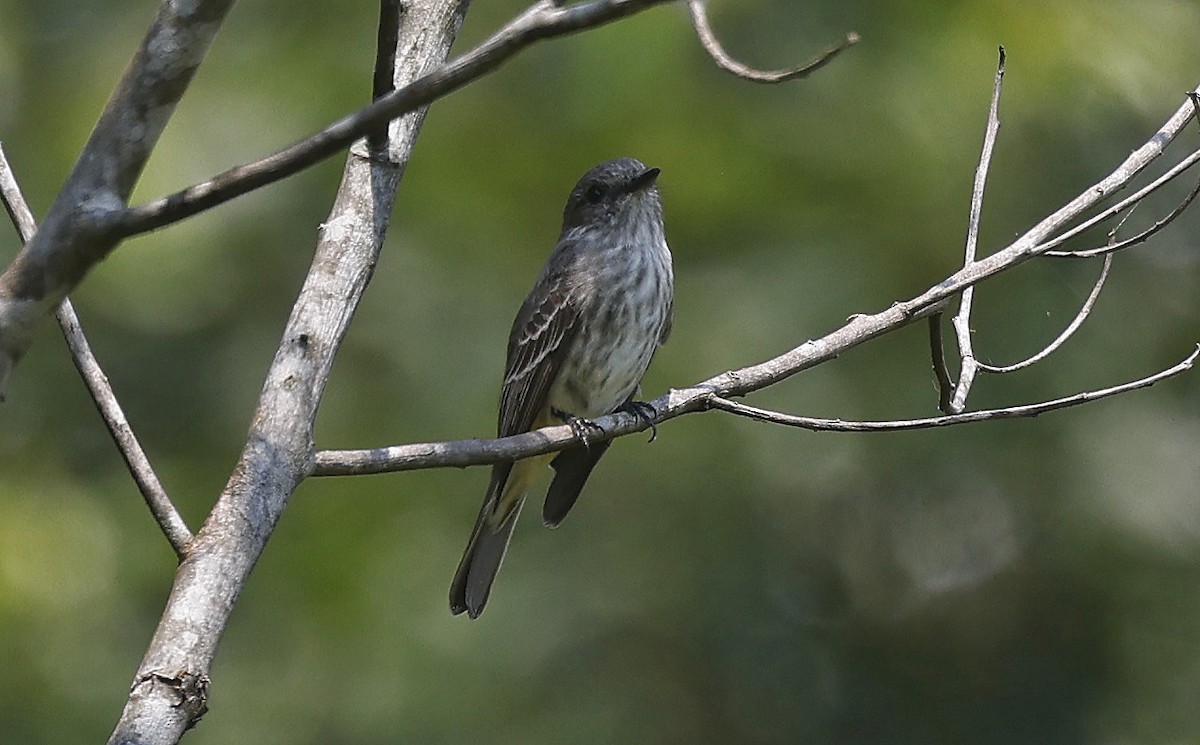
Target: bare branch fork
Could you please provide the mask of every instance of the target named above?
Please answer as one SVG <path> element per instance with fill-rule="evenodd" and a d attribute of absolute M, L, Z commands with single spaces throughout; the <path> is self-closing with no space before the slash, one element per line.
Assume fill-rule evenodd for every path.
<path fill-rule="evenodd" d="M 1165 174 L 1121 201 L 1040 245 L 1037 254 L 1070 258 L 1104 257 L 1102 269 L 1088 297 L 1075 317 L 1059 335 L 1042 350 L 1020 362 L 1001 366 L 979 362 L 974 352 L 971 337 L 971 317 L 974 287 L 969 287 L 962 293 L 953 323 L 960 356 L 960 371 L 957 383 L 950 382 L 946 369 L 939 322 L 941 313 L 935 313 L 930 320 L 933 366 L 940 387 L 939 406 L 948 417 L 936 418 L 935 426 L 966 421 L 979 421 L 974 417 L 966 420 L 957 418 L 966 409 L 966 400 L 978 372 L 1001 374 L 1016 372 L 1041 361 L 1058 349 L 1082 327 L 1099 297 L 1111 269 L 1113 253 L 1145 241 L 1179 216 L 1200 192 L 1199 182 L 1173 210 L 1147 229 L 1128 239 L 1118 241 L 1117 234 L 1134 209 L 1151 193 L 1177 177 L 1200 159 L 1200 150 L 1184 158 Z M 986 179 L 1000 124 L 998 112 L 1005 67 L 1005 50 L 1001 46 L 982 153 L 974 180 L 964 264 L 969 265 L 975 260 Z M 1050 250 L 1125 210 L 1130 210 L 1110 232 L 1107 246 L 1079 251 L 1056 251 Z M 1194 92 L 1188 95 L 1193 115 L 1200 113 L 1200 102 Z M 1190 359 L 1174 369 L 1178 372 L 1191 367 Z M 1010 415 L 1014 409 L 1007 409 L 1003 415 Z"/>
<path fill-rule="evenodd" d="M 602 440 L 633 433 L 684 414 L 716 409 L 778 423 L 832 431 L 867 431 L 936 427 L 1018 416 L 1031 416 L 1142 388 L 1192 368 L 1196 354 L 1165 370 L 1121 385 L 1046 402 L 924 419 L 883 422 L 857 422 L 799 417 L 756 409 L 727 401 L 771 385 L 834 358 L 852 348 L 922 317 L 937 319 L 946 303 L 988 278 L 1048 252 L 1064 240 L 1132 206 L 1180 176 L 1200 160 L 1200 151 L 1191 153 L 1169 171 L 1118 204 L 1070 229 L 1082 215 L 1131 183 L 1141 171 L 1157 158 L 1196 114 L 1189 98 L 1150 139 L 1109 174 L 1007 246 L 982 260 L 974 257 L 986 170 L 998 128 L 998 100 L 1003 71 L 1002 56 L 989 115 L 988 133 L 973 194 L 968 258 L 960 270 L 916 296 L 873 314 L 853 315 L 845 325 L 819 339 L 809 341 L 771 360 L 724 373 L 684 389 L 675 389 L 650 403 L 656 413 L 649 421 L 621 412 L 596 419 L 603 431 L 591 439 Z M 312 476 L 337 476 L 488 464 L 560 450 L 576 442 L 570 426 L 558 425 L 511 437 L 411 444 L 356 450 L 328 450 L 317 452 L 309 468 Z M 1047 348 L 1030 359 L 1004 369 L 978 364 L 977 370 L 1004 372 L 1027 367 L 1057 349 L 1084 321 L 1096 301 L 1110 265 L 1107 261 L 1091 294 L 1066 331 Z M 953 386 L 944 368 L 939 325 L 933 323 L 931 334 L 936 370 L 941 369 L 943 412 L 951 399 Z M 969 316 L 964 316 L 963 328 L 969 330 Z M 1169 217 L 1177 216 L 1183 209 L 1176 208 Z"/>
<path fill-rule="evenodd" d="M 42 226 L 0 276 L 0 399 L 10 372 L 32 342 L 41 320 L 52 312 L 93 265 L 109 253 L 119 240 L 106 225 L 124 207 L 156 142 L 204 56 L 234 0 L 162 0 L 154 20 L 96 124 L 76 164 L 45 217 Z"/>

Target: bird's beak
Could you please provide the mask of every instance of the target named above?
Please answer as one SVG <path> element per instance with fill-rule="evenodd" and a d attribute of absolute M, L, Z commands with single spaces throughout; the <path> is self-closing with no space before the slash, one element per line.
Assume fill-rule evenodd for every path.
<path fill-rule="evenodd" d="M 628 184 L 628 192 L 633 193 L 641 190 L 654 183 L 660 172 L 660 168 L 649 168 L 631 179 Z"/>

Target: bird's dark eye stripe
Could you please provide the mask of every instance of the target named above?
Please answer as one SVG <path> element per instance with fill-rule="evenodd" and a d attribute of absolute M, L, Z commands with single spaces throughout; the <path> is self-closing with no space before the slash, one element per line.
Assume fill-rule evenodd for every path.
<path fill-rule="evenodd" d="M 592 184 L 585 190 L 585 197 L 589 203 L 598 203 L 604 197 L 604 189 L 598 184 Z"/>

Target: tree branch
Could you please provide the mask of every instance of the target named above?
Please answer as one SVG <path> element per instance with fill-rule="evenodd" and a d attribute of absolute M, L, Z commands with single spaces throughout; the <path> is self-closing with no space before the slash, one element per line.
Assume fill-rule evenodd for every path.
<path fill-rule="evenodd" d="M 735 60 L 725 51 L 712 29 L 708 19 L 706 0 L 687 0 L 687 5 L 695 32 L 704 49 L 718 67 L 744 80 L 761 83 L 774 84 L 805 77 L 829 63 L 835 57 L 858 42 L 860 37 L 853 31 L 846 34 L 839 42 L 825 50 L 811 60 L 797 67 L 767 71 L 758 70 Z"/>
<path fill-rule="evenodd" d="M 184 559 L 192 533 L 160 482 L 116 398 L 115 393 L 92 351 L 69 299 L 63 299 L 56 311 L 56 317 L 66 340 L 73 360 L 104 422 L 146 503 L 180 561 Z M 23 242 L 28 242 L 36 232 L 36 222 L 21 192 L 5 153 L 0 145 L 0 197 Z"/>
<path fill-rule="evenodd" d="M 126 705 L 109 741 L 110 745 L 165 745 L 176 742 L 206 709 L 207 676 L 231 611 L 293 491 L 307 473 L 312 455 L 312 426 L 334 358 L 378 258 L 397 189 L 425 112 L 420 108 L 388 127 L 393 141 L 363 157 L 353 147 L 332 212 L 323 225 L 313 263 L 296 302 L 264 384 L 245 447 L 226 486 L 176 574 L 168 603 L 137 673 Z M 393 82 L 406 83 L 445 60 L 468 0 L 429 0 L 406 5 L 407 11 L 392 16 L 400 26 L 395 38 Z"/>
<path fill-rule="evenodd" d="M 1200 180 L 1176 207 L 1149 227 L 1129 238 L 1118 241 L 1110 240 L 1108 244 L 1097 248 L 1074 251 L 1061 251 L 1053 250 L 1045 252 L 1045 256 L 1073 258 L 1090 258 L 1102 255 L 1109 255 L 1144 242 L 1179 217 L 1200 193 Z M 1138 201 L 1133 202 L 1134 207 L 1141 203 L 1140 199 L 1144 198 L 1149 192 L 1145 194 L 1138 194 Z M 1169 178 L 1153 184 L 1156 188 L 1168 182 Z M 1196 159 L 1187 165 L 1195 164 Z M 1200 155 L 1199 151 L 1192 155 Z"/>
<path fill-rule="evenodd" d="M 982 259 L 971 261 L 953 274 L 918 295 L 873 314 L 854 314 L 843 326 L 821 338 L 812 340 L 765 362 L 723 373 L 688 388 L 674 390 L 651 402 L 656 415 L 647 420 L 623 412 L 595 419 L 605 432 L 591 437 L 599 441 L 637 432 L 683 414 L 707 409 L 707 400 L 714 396 L 725 398 L 741 396 L 769 386 L 836 357 L 848 350 L 940 310 L 946 301 L 978 283 L 1032 259 L 1046 250 L 1050 239 L 1085 212 L 1124 187 L 1161 154 L 1194 116 L 1190 101 L 1181 106 L 1147 142 L 1132 152 L 1117 168 L 1044 219 L 1006 247 Z M 481 465 L 557 451 L 576 443 L 569 426 L 560 425 L 506 438 L 402 445 L 360 450 L 328 450 L 318 452 L 310 465 L 310 476 L 354 475 L 453 466 Z"/>
<path fill-rule="evenodd" d="M 946 360 L 945 349 L 942 330 L 944 313 L 939 311 L 930 315 L 927 320 L 931 359 L 931 365 L 939 391 L 938 409 L 944 413 L 948 413 L 953 394 L 954 384 L 950 376 Z"/>
<path fill-rule="evenodd" d="M 1131 195 L 1067 231 L 1046 241 L 1043 245 L 1037 247 L 1037 253 L 1057 257 L 1085 258 L 1112 250 L 1108 245 L 1105 251 L 1096 252 L 1088 251 L 1075 252 L 1051 250 L 1100 223 L 1139 203 L 1152 193 L 1160 189 L 1200 162 L 1200 150 L 1196 150 L 1160 176 Z"/>
<path fill-rule="evenodd" d="M 711 408 L 769 423 L 826 432 L 873 432 L 924 429 L 1008 418 L 1034 417 L 1047 412 L 1071 407 L 1147 387 L 1191 369 L 1200 353 L 1199 345 L 1185 359 L 1173 366 L 1146 377 L 1108 388 L 1083 392 L 1067 397 L 1030 404 L 911 420 L 871 421 L 855 421 L 797 416 L 756 408 L 715 396 L 709 398 L 708 403 Z"/>
<path fill-rule="evenodd" d="M 256 162 L 240 165 L 174 194 L 126 209 L 117 228 L 125 236 L 146 232 L 183 219 L 296 173 L 338 152 L 356 140 L 378 130 L 390 120 L 428 104 L 486 75 L 535 42 L 606 24 L 671 0 L 596 0 L 563 7 L 550 0 L 539 0 L 479 46 L 450 62 L 442 65 L 316 133 Z"/>
<path fill-rule="evenodd" d="M 1111 267 L 1112 255 L 1108 254 L 1104 258 L 1101 272 L 1084 304 L 1068 326 L 1052 342 L 1039 352 L 1024 360 L 1005 366 L 996 366 L 979 361 L 978 366 L 981 371 L 998 374 L 1004 374 L 1014 372 L 1030 366 L 1046 358 L 1064 344 L 1082 325 L 1090 313 L 1105 283 Z"/>
<path fill-rule="evenodd" d="M 1004 76 L 1006 56 L 1002 45 L 999 49 L 999 62 L 995 76 L 983 146 L 973 185 L 968 232 L 965 250 L 964 266 L 975 261 L 986 180 L 1000 124 L 998 111 Z M 963 291 L 959 304 L 959 308 L 952 321 L 958 343 L 961 363 L 958 380 L 954 387 L 948 410 L 951 415 L 962 412 L 978 369 L 978 364 L 972 348 L 970 321 L 973 302 L 973 287 L 968 287 Z"/>
<path fill-rule="evenodd" d="M 707 383 L 676 391 L 651 402 L 657 414 L 647 420 L 627 413 L 613 414 L 594 420 L 604 431 L 589 435 L 589 441 L 598 442 L 648 429 L 651 425 L 686 414 L 716 409 L 762 421 L 819 431 L 856 432 L 924 429 L 1005 418 L 1032 417 L 1054 410 L 1071 407 L 1146 387 L 1191 369 L 1200 353 L 1198 346 L 1187 358 L 1175 365 L 1152 375 L 1116 386 L 1037 403 L 912 420 L 860 421 L 796 416 L 765 410 L 731 401 Z M 484 465 L 557 451 L 579 443 L 568 425 L 557 425 L 514 436 L 484 440 L 476 439 L 403 445 L 369 450 L 327 450 L 316 453 L 310 475 L 320 477 L 376 474 L 433 468 Z"/>
<path fill-rule="evenodd" d="M 70 176 L 52 204 L 40 229 L 0 276 L 0 398 L 10 373 L 34 338 L 37 325 L 65 298 L 91 267 L 105 257 L 117 244 L 120 237 L 111 230 L 113 219 L 119 216 L 156 142 L 204 56 L 233 0 L 163 0 L 154 20 L 96 124 Z"/>

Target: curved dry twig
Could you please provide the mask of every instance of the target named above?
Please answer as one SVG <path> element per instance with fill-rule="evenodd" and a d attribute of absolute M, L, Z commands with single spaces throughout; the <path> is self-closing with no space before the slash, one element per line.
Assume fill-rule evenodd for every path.
<path fill-rule="evenodd" d="M 1058 246 L 1141 201 L 1150 194 L 1160 189 L 1200 162 L 1200 150 L 1196 150 L 1160 176 L 1128 197 L 1074 227 L 1036 247 L 1033 250 L 1040 255 L 1063 257 L 1075 257 L 1075 253 L 1068 251 L 1052 251 L 1054 247 Z M 1196 115 L 1193 112 L 1188 114 L 1188 120 Z"/>
<path fill-rule="evenodd" d="M 1034 417 L 1047 412 L 1075 406 L 1149 386 L 1192 369 L 1200 352 L 1200 345 L 1184 359 L 1175 365 L 1151 375 L 1109 388 L 1083 392 L 1070 396 L 1031 404 L 910 420 L 870 421 L 850 421 L 789 415 L 745 405 L 717 396 L 710 397 L 707 402 L 711 408 L 764 422 L 825 432 L 871 432 L 925 429 L 1006 418 Z"/>
<path fill-rule="evenodd" d="M 982 362 L 978 363 L 979 369 L 985 372 L 999 374 L 1011 373 L 1030 366 L 1046 358 L 1064 344 L 1082 325 L 1090 313 L 1104 285 L 1110 271 L 1112 260 L 1112 253 L 1105 255 L 1101 272 L 1085 302 L 1072 321 L 1055 340 L 1038 353 L 1022 361 L 1006 366 L 996 366 Z"/>
<path fill-rule="evenodd" d="M 1146 241 L 1181 215 L 1200 193 L 1200 180 L 1175 208 L 1148 228 L 1129 238 L 1114 242 L 1110 241 L 1107 245 L 1095 248 L 1075 251 L 1047 251 L 1044 255 L 1054 257 L 1079 258 L 1089 258 L 1102 255 L 1110 255 Z"/>
<path fill-rule="evenodd" d="M 856 32 L 849 32 L 839 42 L 825 50 L 809 61 L 797 67 L 766 71 L 757 69 L 735 60 L 723 48 L 712 29 L 707 16 L 707 0 L 686 0 L 693 27 L 698 38 L 705 50 L 718 67 L 744 80 L 768 84 L 774 84 L 804 77 L 826 65 L 835 57 L 858 42 L 860 38 Z"/>
<path fill-rule="evenodd" d="M 146 503 L 180 561 L 184 559 L 193 535 L 159 480 L 117 400 L 114 392 L 90 347 L 69 299 L 63 299 L 56 311 L 56 317 L 66 340 L 73 360 L 102 418 Z M 2 147 L 0 145 L 0 197 L 23 242 L 30 240 L 37 228 L 35 219 L 22 194 Z"/>

